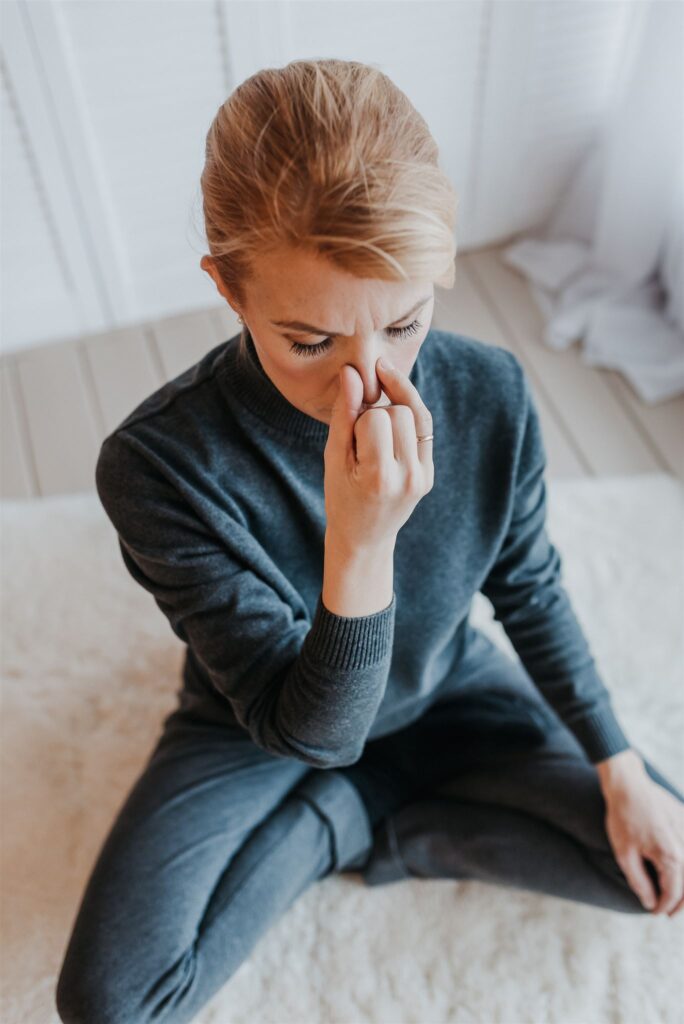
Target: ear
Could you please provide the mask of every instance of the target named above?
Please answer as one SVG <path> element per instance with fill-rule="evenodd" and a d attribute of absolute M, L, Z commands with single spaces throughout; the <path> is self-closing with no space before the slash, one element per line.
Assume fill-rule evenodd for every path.
<path fill-rule="evenodd" d="M 211 255 L 204 255 L 200 261 L 200 267 L 212 277 L 218 291 L 233 309 L 236 313 L 238 312 L 230 294 L 226 288 L 217 270 Z"/>
<path fill-rule="evenodd" d="M 212 258 L 210 256 L 204 255 L 200 261 L 200 266 L 202 270 L 208 273 L 218 288 L 220 283 L 218 277 Z"/>

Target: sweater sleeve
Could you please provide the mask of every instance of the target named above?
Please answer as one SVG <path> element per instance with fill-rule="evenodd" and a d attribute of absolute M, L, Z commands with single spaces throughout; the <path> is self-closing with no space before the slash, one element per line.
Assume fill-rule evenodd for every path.
<path fill-rule="evenodd" d="M 562 559 L 546 532 L 546 489 L 544 477 L 546 457 L 539 419 L 529 384 L 521 364 L 517 363 L 524 399 L 522 438 L 516 465 L 510 520 L 503 544 L 481 590 L 492 604 L 495 619 L 501 622 L 529 675 L 544 697 L 581 744 L 591 762 L 595 763 L 628 748 L 630 744 L 615 715 L 610 694 L 601 679 L 594 659 L 562 581 Z"/>
<path fill-rule="evenodd" d="M 294 610 L 269 579 L 270 558 L 239 519 L 226 515 L 219 536 L 203 521 L 201 495 L 195 500 L 178 488 L 164 462 L 151 459 L 145 445 L 138 445 L 134 436 L 116 433 L 103 441 L 96 467 L 96 484 L 100 501 L 117 532 L 122 558 L 133 579 L 152 595 L 177 636 L 190 646 L 218 691 L 228 700 L 238 721 L 257 745 L 275 755 L 299 759 L 315 767 L 328 768 L 351 764 L 359 758 L 386 688 L 393 647 L 396 595 L 385 609 L 359 617 L 339 616 L 325 608 L 320 592 L 312 619 Z"/>

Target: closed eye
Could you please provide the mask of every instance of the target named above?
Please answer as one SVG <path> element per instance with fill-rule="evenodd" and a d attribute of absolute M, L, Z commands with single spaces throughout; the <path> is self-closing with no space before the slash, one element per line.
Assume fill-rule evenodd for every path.
<path fill-rule="evenodd" d="M 308 345 L 291 340 L 290 350 L 301 356 L 315 356 L 330 348 L 333 343 L 332 338 L 328 337 L 321 342 L 312 345 Z M 392 337 L 404 338 L 413 335 L 418 332 L 423 324 L 417 319 L 409 324 L 402 327 L 394 328 L 386 328 L 386 333 Z"/>

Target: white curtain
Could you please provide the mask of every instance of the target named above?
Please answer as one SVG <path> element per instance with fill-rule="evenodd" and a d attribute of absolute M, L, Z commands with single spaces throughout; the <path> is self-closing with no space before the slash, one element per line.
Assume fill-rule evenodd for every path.
<path fill-rule="evenodd" d="M 582 341 L 581 358 L 585 364 L 621 370 L 642 400 L 652 405 L 684 391 L 684 5 L 678 2 L 652 2 L 641 5 L 633 24 L 630 52 L 614 114 L 601 131 L 539 237 L 519 239 L 503 251 L 504 260 L 529 277 L 533 295 L 545 319 L 545 343 L 553 349 L 565 349 L 576 340 Z"/>

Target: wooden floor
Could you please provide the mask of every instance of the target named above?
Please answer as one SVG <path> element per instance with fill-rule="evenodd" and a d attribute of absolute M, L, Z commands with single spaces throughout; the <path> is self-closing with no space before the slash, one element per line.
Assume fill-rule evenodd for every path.
<path fill-rule="evenodd" d="M 237 333 L 240 328 L 229 306 L 224 306 L 83 338 L 44 345 L 1 357 L 2 425 L 0 497 L 17 498 L 94 491 L 94 469 L 101 440 L 148 394 L 198 360 L 207 350 Z M 497 247 L 457 256 L 457 280 L 452 291 L 437 290 L 433 326 L 506 347 L 518 355 L 528 375 L 540 415 L 548 459 L 548 477 L 578 477 L 667 472 L 684 481 L 684 395 L 650 407 L 642 402 L 620 373 L 584 366 L 578 344 L 560 353 L 543 345 L 543 319 L 532 299 L 525 278 L 503 262 Z"/>

